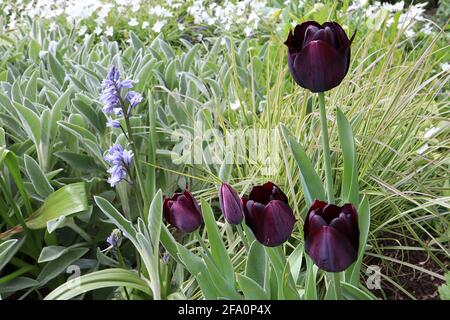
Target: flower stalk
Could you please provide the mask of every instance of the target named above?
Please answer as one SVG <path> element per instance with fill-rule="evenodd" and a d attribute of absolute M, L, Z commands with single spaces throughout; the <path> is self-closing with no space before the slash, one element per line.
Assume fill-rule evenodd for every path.
<path fill-rule="evenodd" d="M 336 300 L 341 300 L 342 298 L 340 280 L 340 273 L 338 272 L 334 272 L 336 273 L 332 273 L 332 282 L 335 293 Z"/>
<path fill-rule="evenodd" d="M 135 155 L 133 159 L 134 161 L 134 166 L 136 173 L 136 179 L 139 186 L 139 191 L 145 209 L 148 207 L 148 202 L 145 196 L 144 184 L 143 183 L 144 180 L 142 176 L 142 172 L 140 168 L 140 164 L 138 158 L 138 154 L 133 134 L 131 125 L 129 119 L 126 115 L 128 111 L 126 109 L 123 102 L 121 103 L 122 111 L 125 116 L 124 117 L 127 134 L 126 136 L 129 143 L 131 147 L 133 154 Z M 145 216 L 146 214 L 140 209 L 141 213 Z"/>
<path fill-rule="evenodd" d="M 325 172 L 326 186 L 327 196 L 327 200 L 329 204 L 334 204 L 335 200 L 334 199 L 333 182 L 331 162 L 330 155 L 329 141 L 326 112 L 325 105 L 325 101 L 324 92 L 318 93 L 319 101 L 319 107 L 321 130 L 322 143 L 323 151 L 323 155 Z"/>

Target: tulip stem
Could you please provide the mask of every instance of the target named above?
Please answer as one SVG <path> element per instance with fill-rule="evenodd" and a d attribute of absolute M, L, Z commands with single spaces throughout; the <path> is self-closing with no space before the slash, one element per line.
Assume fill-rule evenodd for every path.
<path fill-rule="evenodd" d="M 247 239 L 244 234 L 244 232 L 242 226 L 243 225 L 237 225 L 237 230 L 242 242 L 243 242 L 244 246 L 246 250 L 246 252 L 249 252 L 249 245 Z"/>
<path fill-rule="evenodd" d="M 335 272 L 334 274 L 333 272 L 333 279 L 332 279 L 334 287 L 335 292 L 336 300 L 341 300 L 342 298 L 341 291 L 340 278 L 340 274 L 339 272 Z"/>
<path fill-rule="evenodd" d="M 329 204 L 334 204 L 334 193 L 332 172 L 330 156 L 329 139 L 328 133 L 326 112 L 325 105 L 325 101 L 324 92 L 318 93 L 319 101 L 319 108 L 321 128 L 321 133 L 323 150 L 323 154 L 325 171 L 325 175 L 327 195 L 327 199 Z"/>

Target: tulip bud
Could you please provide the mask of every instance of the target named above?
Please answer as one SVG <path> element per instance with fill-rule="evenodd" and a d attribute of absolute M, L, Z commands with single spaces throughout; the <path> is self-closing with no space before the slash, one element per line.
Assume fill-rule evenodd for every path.
<path fill-rule="evenodd" d="M 185 190 L 184 193 L 175 193 L 172 198 L 164 198 L 163 211 L 165 220 L 169 223 L 174 226 L 179 230 L 186 233 L 190 233 L 199 228 L 203 221 L 202 216 L 200 209 L 196 200 L 189 191 Z"/>
<path fill-rule="evenodd" d="M 243 207 L 240 199 L 237 193 L 229 184 L 223 183 L 220 188 L 219 193 L 219 199 L 221 210 L 226 220 L 229 224 L 236 225 L 241 223 L 244 217 Z"/>
<path fill-rule="evenodd" d="M 288 204 L 288 200 L 285 194 L 273 183 L 268 182 L 263 185 L 253 187 L 248 197 L 243 197 L 242 201 L 244 208 L 245 219 L 246 223 L 252 231 L 259 242 L 266 246 L 272 247 L 280 245 L 288 239 L 292 233 L 295 221 L 292 211 Z"/>
<path fill-rule="evenodd" d="M 357 212 L 355 207 L 351 204 L 346 204 L 341 207 L 321 201 L 316 200 L 310 208 L 306 217 L 304 226 L 305 250 L 318 267 L 328 272 L 339 272 L 348 268 L 357 258 L 359 243 L 359 233 Z"/>
<path fill-rule="evenodd" d="M 350 46 L 356 33 L 349 40 L 345 32 L 339 24 L 335 22 L 326 22 L 322 25 L 314 21 L 307 21 L 295 27 L 294 32 L 290 31 L 285 44 L 288 48 L 288 67 L 296 83 L 302 87 L 308 89 L 313 92 L 323 92 L 331 89 L 339 85 L 347 73 L 350 65 Z"/>

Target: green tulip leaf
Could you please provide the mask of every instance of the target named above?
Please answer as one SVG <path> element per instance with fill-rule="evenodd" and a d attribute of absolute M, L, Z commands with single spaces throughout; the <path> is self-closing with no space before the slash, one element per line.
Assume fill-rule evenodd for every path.
<path fill-rule="evenodd" d="M 344 168 L 343 169 L 341 198 L 344 203 L 353 203 L 357 209 L 359 205 L 359 203 L 358 169 L 356 151 L 353 133 L 351 126 L 344 114 L 338 107 L 337 110 L 337 123 L 340 143 L 342 148 Z"/>
<path fill-rule="evenodd" d="M 210 206 L 206 201 L 202 200 L 201 203 L 201 207 L 206 229 L 208 236 L 209 243 L 211 248 L 211 254 L 214 261 L 216 265 L 225 279 L 229 282 L 234 283 L 234 272 L 232 264 L 221 235 L 220 235 L 212 210 Z"/>
<path fill-rule="evenodd" d="M 286 128 L 282 125 L 281 127 L 284 138 L 291 150 L 298 166 L 300 172 L 302 188 L 303 190 L 307 207 L 310 207 L 314 200 L 326 200 L 325 191 L 324 191 L 322 182 L 320 178 L 315 171 L 314 167 L 303 148 L 300 145 L 291 135 Z"/>
<path fill-rule="evenodd" d="M 252 279 L 246 276 L 242 275 L 237 275 L 237 280 L 246 300 L 269 300 L 270 298 L 268 295 L 260 285 Z"/>
<path fill-rule="evenodd" d="M 268 260 L 264 248 L 258 241 L 254 240 L 250 247 L 247 257 L 245 272 L 246 277 L 251 279 L 259 285 L 259 286 L 264 287 L 265 285 L 265 277 L 267 270 L 268 264 L 267 266 Z"/>
<path fill-rule="evenodd" d="M 360 279 L 360 272 L 362 261 L 364 254 L 367 242 L 370 226 L 370 208 L 368 199 L 365 195 L 361 202 L 360 206 L 358 210 L 358 222 L 360 234 L 358 255 L 357 259 L 349 268 L 346 272 L 346 279 L 350 279 L 348 282 L 354 286 L 358 286 Z"/>
<path fill-rule="evenodd" d="M 372 294 L 353 285 L 345 282 L 341 282 L 342 293 L 344 297 L 348 300 L 376 300 L 376 297 Z"/>
<path fill-rule="evenodd" d="M 203 260 L 195 255 L 182 245 L 177 244 L 179 257 L 183 264 L 191 275 L 195 277 L 201 289 L 203 295 L 205 299 L 210 300 L 217 299 L 220 295 L 211 278 L 207 270 L 207 268 Z"/>

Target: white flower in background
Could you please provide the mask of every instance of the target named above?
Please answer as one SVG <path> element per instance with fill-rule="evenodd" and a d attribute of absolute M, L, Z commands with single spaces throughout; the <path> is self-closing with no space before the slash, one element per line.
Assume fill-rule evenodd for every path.
<path fill-rule="evenodd" d="M 158 21 L 153 25 L 152 30 L 153 32 L 158 33 L 159 33 L 167 22 L 167 20 L 160 20 Z"/>
<path fill-rule="evenodd" d="M 152 15 L 154 15 L 158 17 L 173 17 L 173 13 L 160 5 L 158 5 L 156 6 L 151 8 L 149 12 Z"/>
<path fill-rule="evenodd" d="M 51 32 L 56 30 L 57 29 L 57 25 L 56 22 L 53 21 L 50 25 L 49 27 L 49 31 Z"/>
<path fill-rule="evenodd" d="M 112 26 L 108 26 L 106 29 L 104 34 L 106 35 L 104 36 L 112 37 L 114 34 L 114 30 Z"/>
<path fill-rule="evenodd" d="M 87 26 L 83 25 L 78 31 L 78 36 L 82 36 L 86 34 L 85 33 L 87 32 Z"/>
<path fill-rule="evenodd" d="M 98 35 L 102 34 L 103 30 L 101 27 L 102 26 L 98 26 L 94 29 L 94 33 L 97 35 Z"/>
<path fill-rule="evenodd" d="M 139 25 L 139 23 L 137 19 L 135 18 L 131 18 L 129 22 L 128 21 L 128 25 L 133 26 L 131 27 Z"/>
<path fill-rule="evenodd" d="M 185 29 L 185 25 L 181 23 L 178 23 L 178 28 L 180 31 L 184 31 Z"/>
<path fill-rule="evenodd" d="M 416 32 L 413 30 L 409 28 L 407 29 L 406 29 L 404 33 L 406 37 L 410 39 L 415 37 L 416 36 Z"/>
<path fill-rule="evenodd" d="M 166 5 L 171 8 L 173 9 L 177 9 L 182 6 L 182 2 L 185 0 L 166 0 Z"/>
<path fill-rule="evenodd" d="M 268 0 L 245 0 L 233 2 L 229 0 L 226 0 L 219 4 L 217 2 L 209 3 L 203 0 L 194 0 L 191 5 L 187 8 L 187 13 L 193 17 L 195 24 L 217 25 L 226 30 L 231 30 L 234 28 L 238 28 L 241 30 L 246 27 L 258 28 L 258 24 L 261 19 L 268 19 L 274 11 L 268 8 Z"/>
<path fill-rule="evenodd" d="M 42 50 L 39 52 L 39 58 L 42 59 L 48 54 L 48 51 Z"/>
<path fill-rule="evenodd" d="M 145 29 L 147 29 L 149 26 L 149 22 L 148 21 L 144 21 L 142 24 L 142 28 Z"/>
<path fill-rule="evenodd" d="M 135 13 L 139 11 L 140 9 L 140 2 L 138 1 L 134 1 L 132 5 L 132 7 L 131 11 Z"/>
<path fill-rule="evenodd" d="M 253 33 L 253 28 L 249 27 L 245 27 L 247 28 L 244 28 L 244 34 L 248 37 L 252 35 Z"/>
<path fill-rule="evenodd" d="M 369 4 L 369 1 L 367 0 L 354 0 L 351 5 L 347 8 L 347 12 L 355 11 L 365 7 Z"/>
<path fill-rule="evenodd" d="M 8 24 L 8 28 L 11 29 L 15 29 L 16 27 L 16 20 L 10 20 L 10 22 Z"/>
<path fill-rule="evenodd" d="M 5 15 L 9 15 L 9 14 L 11 10 L 12 9 L 10 5 L 6 5 L 3 9 L 3 11 Z"/>
<path fill-rule="evenodd" d="M 230 103 L 230 108 L 234 111 L 240 108 L 241 106 L 240 101 L 238 100 L 235 101 Z"/>
<path fill-rule="evenodd" d="M 440 66 L 442 70 L 443 71 L 448 72 L 446 71 L 450 71 L 450 63 L 441 63 Z"/>
<path fill-rule="evenodd" d="M 430 35 L 432 34 L 434 29 L 433 28 L 433 24 L 431 22 L 427 22 L 426 25 L 425 23 L 421 30 L 425 35 Z"/>
<path fill-rule="evenodd" d="M 114 6 L 112 3 L 105 3 L 101 8 L 97 14 L 99 17 L 106 18 L 111 10 L 115 7 Z"/>

